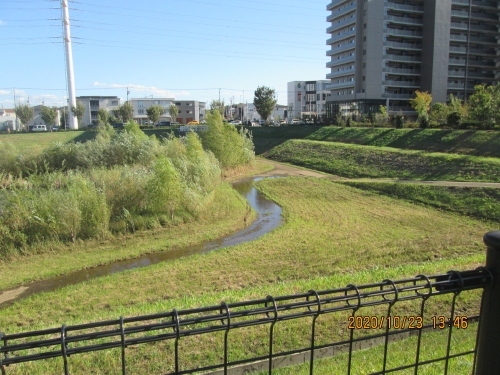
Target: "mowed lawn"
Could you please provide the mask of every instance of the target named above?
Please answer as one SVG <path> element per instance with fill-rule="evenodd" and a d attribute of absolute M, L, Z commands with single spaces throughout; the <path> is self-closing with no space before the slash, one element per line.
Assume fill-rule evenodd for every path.
<path fill-rule="evenodd" d="M 284 208 L 284 224 L 273 232 L 253 242 L 208 253 L 109 276 L 31 297 L 2 310 L 0 328 L 7 333 L 101 320 L 219 304 L 221 300 L 231 302 L 304 292 L 311 289 L 322 290 L 383 280 L 387 278 L 398 279 L 419 274 L 443 273 L 451 269 L 469 269 L 484 264 L 485 250 L 482 241 L 483 234 L 492 229 L 484 222 L 415 205 L 321 179 L 289 177 L 261 180 L 255 185 Z M 161 373 L 171 370 L 171 342 L 137 347 L 129 352 L 128 367 L 143 373 Z M 70 361 L 78 373 L 107 374 L 119 369 L 119 351 L 73 356 Z M 233 352 L 231 359 L 250 351 L 255 354 L 266 350 L 267 329 L 257 331 L 244 331 L 231 336 L 240 349 Z M 222 354 L 216 339 L 197 340 L 184 340 L 183 349 L 192 354 L 192 363 L 206 363 Z M 12 374 L 35 374 L 54 373 L 60 369 L 60 361 L 46 361 L 40 364 L 36 363 L 16 366 L 8 371 Z M 284 344 L 293 347 L 308 337 L 309 325 L 294 321 L 283 336 Z M 478 295 L 464 301 L 469 314 L 477 313 Z M 438 303 L 433 311 L 436 315 L 449 305 Z M 332 339 L 326 330 L 320 339 Z"/>

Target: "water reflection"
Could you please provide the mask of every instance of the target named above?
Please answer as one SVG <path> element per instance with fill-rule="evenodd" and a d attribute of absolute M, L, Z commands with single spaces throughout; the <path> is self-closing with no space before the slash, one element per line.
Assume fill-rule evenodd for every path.
<path fill-rule="evenodd" d="M 217 240 L 184 248 L 151 254 L 146 254 L 134 259 L 124 260 L 83 270 L 49 279 L 40 281 L 8 291 L 0 293 L 0 308 L 11 304 L 15 301 L 36 293 L 51 291 L 69 285 L 75 284 L 95 278 L 131 269 L 143 267 L 166 261 L 188 256 L 199 253 L 204 253 L 225 247 L 232 246 L 254 240 L 278 227 L 281 222 L 281 208 L 276 204 L 268 199 L 253 186 L 253 182 L 263 178 L 257 178 L 233 184 L 234 189 L 246 198 L 248 202 L 257 213 L 257 217 L 252 224 L 242 230 Z M 21 293 L 15 293 L 16 289 Z M 7 297 L 8 293 L 13 297 Z"/>

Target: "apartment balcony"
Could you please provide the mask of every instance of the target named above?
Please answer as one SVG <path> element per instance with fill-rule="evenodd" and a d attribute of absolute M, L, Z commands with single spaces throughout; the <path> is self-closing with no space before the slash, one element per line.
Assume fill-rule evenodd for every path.
<path fill-rule="evenodd" d="M 455 41 L 462 41 L 466 42 L 467 40 L 467 36 L 465 35 L 450 35 L 450 40 Z"/>
<path fill-rule="evenodd" d="M 340 34 L 331 35 L 333 36 L 327 40 L 326 44 L 328 44 L 328 45 L 345 39 L 356 35 L 356 30 L 349 30 L 345 32 L 341 32 Z"/>
<path fill-rule="evenodd" d="M 408 25 L 420 25 L 420 27 L 423 23 L 423 20 L 420 18 L 402 17 L 396 16 L 392 16 L 388 15 L 390 16 L 385 16 L 384 20 L 394 23 Z"/>
<path fill-rule="evenodd" d="M 338 9 L 334 9 L 336 5 L 333 5 L 331 8 L 330 5 L 334 3 L 333 2 L 327 6 L 327 10 L 332 11 L 332 16 L 338 17 L 357 9 L 357 3 L 355 2 L 354 4 L 350 5 L 350 3 L 348 3 L 349 5 L 344 6 Z"/>
<path fill-rule="evenodd" d="M 468 30 L 468 25 L 467 23 L 457 22 L 453 22 L 453 20 L 450 24 L 450 28 L 452 29 L 467 30 Z"/>
<path fill-rule="evenodd" d="M 332 56 L 342 52 L 355 49 L 355 43 L 350 43 L 343 45 L 340 47 L 336 47 L 331 49 L 327 51 L 326 55 L 328 56 Z"/>
<path fill-rule="evenodd" d="M 474 31 L 479 31 L 487 33 L 491 33 L 497 35 L 498 35 L 499 30 L 498 26 L 489 25 L 481 24 L 482 25 L 475 24 L 471 24 L 471 30 Z"/>
<path fill-rule="evenodd" d="M 422 32 L 420 31 L 406 30 L 390 28 L 387 28 L 385 31 L 388 36 L 403 36 L 409 38 L 417 38 L 421 39 L 422 37 Z"/>
<path fill-rule="evenodd" d="M 415 88 L 420 88 L 420 82 L 418 81 L 405 81 L 407 80 L 402 81 L 390 80 L 386 80 L 382 82 L 383 87 L 384 86 L 391 87 L 396 87 Z"/>
<path fill-rule="evenodd" d="M 339 6 L 339 4 L 345 3 L 347 4 L 349 0 L 332 0 L 327 6 L 327 10 L 331 10 L 338 6 Z"/>
<path fill-rule="evenodd" d="M 450 89 L 464 89 L 464 84 L 462 83 L 448 83 L 447 88 Z M 467 85 L 467 90 L 474 90 L 474 86 L 472 85 Z"/>
<path fill-rule="evenodd" d="M 329 90 L 347 88 L 354 88 L 355 84 L 355 82 L 353 81 L 348 81 L 346 82 L 334 83 L 330 83 L 326 85 L 326 89 Z"/>
<path fill-rule="evenodd" d="M 452 17 L 455 17 L 468 19 L 469 17 L 469 13 L 468 11 L 464 11 L 452 10 L 451 13 Z"/>
<path fill-rule="evenodd" d="M 464 78 L 465 76 L 465 72 L 464 70 L 460 71 L 455 71 L 451 70 L 453 71 L 448 71 L 448 77 L 459 78 Z"/>
<path fill-rule="evenodd" d="M 397 99 L 408 100 L 414 97 L 414 94 L 398 93 L 390 93 L 386 92 L 382 94 L 382 98 Z"/>
<path fill-rule="evenodd" d="M 465 66 L 466 64 L 466 60 L 464 59 L 450 58 L 449 61 L 449 65 L 460 66 Z"/>
<path fill-rule="evenodd" d="M 334 30 L 343 26 L 345 26 L 356 22 L 356 18 L 355 13 L 352 14 L 355 16 L 344 19 L 339 19 L 337 22 L 336 19 L 340 17 L 336 14 L 333 14 L 327 17 L 327 22 L 331 22 L 332 24 L 330 28 Z"/>
<path fill-rule="evenodd" d="M 417 6 L 404 4 L 394 3 L 389 3 L 388 6 L 388 10 L 394 10 L 403 11 L 409 13 L 423 13 L 423 7 L 421 6 Z"/>
<path fill-rule="evenodd" d="M 467 48 L 465 47 L 460 47 L 450 46 L 449 48 L 449 52 L 452 53 L 463 54 L 467 53 Z"/>
<path fill-rule="evenodd" d="M 410 69 L 400 68 L 396 68 L 386 67 L 388 68 L 384 68 L 383 72 L 386 73 L 392 74 L 407 75 L 421 75 L 421 71 L 418 69 Z"/>
<path fill-rule="evenodd" d="M 326 78 L 329 79 L 335 78 L 343 76 L 351 76 L 355 73 L 355 69 L 353 68 L 351 69 L 340 70 L 338 71 L 334 71 L 326 75 Z"/>
<path fill-rule="evenodd" d="M 90 108 L 91 112 L 93 110 L 95 111 L 99 110 L 100 106 L 99 108 L 99 105 L 91 105 Z"/>
<path fill-rule="evenodd" d="M 349 62 L 353 62 L 355 59 L 355 55 L 351 56 L 347 56 L 339 59 L 335 59 L 328 62 L 326 65 L 327 68 L 332 68 L 332 67 L 345 64 Z"/>
<path fill-rule="evenodd" d="M 421 63 L 421 57 L 419 56 L 410 56 L 400 55 L 386 54 L 384 57 L 385 60 L 393 61 L 410 62 Z"/>
<path fill-rule="evenodd" d="M 409 50 L 422 50 L 422 45 L 417 43 L 408 43 L 400 42 L 386 41 L 388 42 L 384 42 L 384 46 L 398 49 Z"/>

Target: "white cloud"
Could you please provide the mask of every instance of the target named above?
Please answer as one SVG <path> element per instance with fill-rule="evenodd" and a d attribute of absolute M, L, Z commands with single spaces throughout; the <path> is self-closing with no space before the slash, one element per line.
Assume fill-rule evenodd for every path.
<path fill-rule="evenodd" d="M 5 22 L 5 21 L 0 20 L 0 26 L 7 24 Z"/>
<path fill-rule="evenodd" d="M 6 90 L 0 90 L 0 96 L 6 96 L 11 95 L 11 92 Z"/>

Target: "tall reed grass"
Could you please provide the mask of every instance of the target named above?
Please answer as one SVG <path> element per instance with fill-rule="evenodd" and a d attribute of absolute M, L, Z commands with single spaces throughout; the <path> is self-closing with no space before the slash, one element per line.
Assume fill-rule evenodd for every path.
<path fill-rule="evenodd" d="M 65 242 L 80 239 L 105 237 L 115 233 L 121 233 L 175 224 L 180 222 L 194 220 L 201 211 L 206 210 L 213 196 L 213 191 L 221 181 L 221 164 L 212 151 L 204 149 L 201 138 L 192 131 L 182 138 L 171 137 L 159 140 L 154 137 L 149 138 L 133 123 L 129 123 L 123 132 L 118 133 L 106 128 L 102 129 L 95 140 L 84 143 L 55 144 L 38 156 L 23 155 L 10 148 L 9 157 L 0 162 L 0 254 L 30 252 L 34 245 L 46 242 Z"/>

